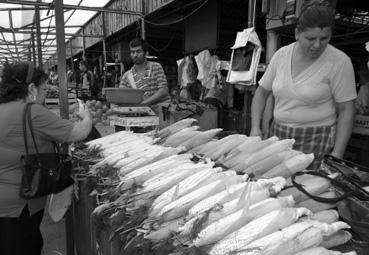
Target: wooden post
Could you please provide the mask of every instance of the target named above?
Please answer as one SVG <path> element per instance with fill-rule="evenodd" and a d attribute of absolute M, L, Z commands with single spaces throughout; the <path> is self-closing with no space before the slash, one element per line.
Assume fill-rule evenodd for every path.
<path fill-rule="evenodd" d="M 66 79 L 66 49 L 65 40 L 64 19 L 64 15 L 63 0 L 54 1 L 55 11 L 56 38 L 57 48 L 58 68 L 59 90 L 59 99 L 60 113 L 61 117 L 67 119 L 69 118 L 68 95 Z M 71 209 L 69 209 L 67 214 L 65 223 L 66 231 L 66 241 L 67 255 L 74 255 L 74 246 L 73 223 L 73 217 Z"/>

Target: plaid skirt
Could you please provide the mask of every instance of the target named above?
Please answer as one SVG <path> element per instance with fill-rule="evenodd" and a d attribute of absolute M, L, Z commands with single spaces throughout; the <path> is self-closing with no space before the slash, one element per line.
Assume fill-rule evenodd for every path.
<path fill-rule="evenodd" d="M 276 136 L 280 139 L 295 139 L 293 149 L 300 151 L 306 154 L 314 153 L 314 160 L 308 168 L 310 170 L 314 170 L 319 168 L 325 154 L 329 154 L 332 151 L 334 144 L 336 132 L 336 125 L 328 126 L 305 127 L 299 128 L 291 127 L 273 122 L 270 131 L 269 136 Z"/>

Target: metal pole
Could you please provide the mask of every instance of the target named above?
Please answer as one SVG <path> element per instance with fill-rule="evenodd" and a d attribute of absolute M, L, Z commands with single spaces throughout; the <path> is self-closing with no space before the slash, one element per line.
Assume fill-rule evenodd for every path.
<path fill-rule="evenodd" d="M 63 9 L 69 10 L 73 10 L 77 9 L 78 10 L 82 10 L 98 12 L 104 12 L 121 14 L 136 15 L 141 15 L 139 12 L 126 10 L 112 9 L 97 7 L 82 6 L 65 4 Z M 18 0 L 14 1 L 14 0 L 11 1 L 10 0 L 6 1 L 1 1 L 10 4 L 17 4 L 34 6 L 38 6 L 49 7 L 49 3 L 39 2 L 26 1 Z"/>
<path fill-rule="evenodd" d="M 246 133 L 248 133 L 251 127 L 251 100 L 252 102 L 251 90 L 247 87 L 245 88 L 244 97 L 244 102 L 243 111 L 245 118 L 245 128 Z M 255 25 L 255 18 L 256 0 L 249 0 L 248 13 L 248 27 L 254 27 Z"/>
<path fill-rule="evenodd" d="M 72 40 L 70 40 L 70 51 L 71 59 L 70 57 L 71 61 L 71 69 L 73 73 L 73 77 L 72 75 L 73 78 L 77 77 L 75 75 L 75 70 L 73 58 L 73 49 Z"/>
<path fill-rule="evenodd" d="M 42 65 L 42 55 L 41 42 L 41 38 L 40 21 L 40 13 L 39 6 L 36 5 L 35 8 L 35 14 L 36 32 L 37 48 L 38 62 L 38 66 L 41 67 Z M 41 2 L 41 0 L 37 0 L 37 2 Z"/>
<path fill-rule="evenodd" d="M 25 30 L 20 31 L 19 29 L 15 30 L 14 28 L 14 30 L 1 27 L 0 28 L 0 32 L 14 33 L 23 34 L 30 34 L 33 32 L 29 31 L 23 31 Z M 82 37 L 83 35 L 69 33 L 65 33 L 65 36 L 76 37 Z M 102 38 L 102 35 L 97 35 L 85 34 L 84 37 Z M 43 34 L 51 35 L 55 35 L 58 33 L 52 32 L 40 32 L 40 34 L 45 35 Z"/>
<path fill-rule="evenodd" d="M 32 57 L 32 53 L 31 46 L 29 46 L 28 49 L 28 53 L 27 58 L 28 60 L 26 61 L 31 62 Z"/>
<path fill-rule="evenodd" d="M 14 32 L 13 23 L 12 14 L 10 10 L 8 12 L 9 18 L 9 22 L 11 30 L 13 30 Z M 18 59 L 20 58 L 18 50 L 18 48 L 16 45 L 15 49 Z M 13 36 L 13 40 L 15 44 L 16 42 L 16 38 L 14 33 L 12 34 Z"/>
<path fill-rule="evenodd" d="M 255 17 L 254 9 L 255 3 L 253 3 L 257 0 L 249 0 L 248 13 L 248 26 L 249 28 L 254 26 L 255 20 L 254 15 Z"/>
<path fill-rule="evenodd" d="M 142 9 L 141 26 L 141 38 L 145 40 L 146 38 L 145 22 L 145 18 L 144 17 L 146 13 L 146 0 L 142 0 Z"/>
<path fill-rule="evenodd" d="M 33 62 L 36 67 L 36 55 L 35 42 L 34 33 L 32 33 L 31 36 L 32 54 Z"/>
<path fill-rule="evenodd" d="M 103 71 L 104 69 L 103 78 L 103 88 L 107 87 L 106 86 L 106 76 L 107 70 L 106 61 L 107 63 L 106 54 L 106 41 L 105 36 L 106 32 L 105 27 L 105 15 L 106 14 L 102 13 L 102 23 L 103 41 Z"/>
<path fill-rule="evenodd" d="M 82 29 L 82 38 L 83 52 L 83 58 L 82 56 L 83 60 L 86 60 L 85 51 L 85 47 L 86 49 L 85 44 L 85 34 L 83 28 Z"/>

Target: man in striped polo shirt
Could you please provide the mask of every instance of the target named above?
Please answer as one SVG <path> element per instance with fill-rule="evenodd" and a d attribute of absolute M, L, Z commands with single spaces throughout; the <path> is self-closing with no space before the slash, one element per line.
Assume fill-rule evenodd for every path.
<path fill-rule="evenodd" d="M 134 65 L 131 69 L 124 73 L 120 82 L 119 87 L 135 88 L 140 89 L 145 91 L 141 105 L 148 105 L 152 106 L 165 101 L 168 101 L 170 98 L 168 90 L 167 81 L 162 67 L 159 63 L 148 61 L 146 58 L 148 54 L 148 45 L 143 39 L 139 38 L 135 38 L 129 43 L 130 49 L 130 55 Z"/>

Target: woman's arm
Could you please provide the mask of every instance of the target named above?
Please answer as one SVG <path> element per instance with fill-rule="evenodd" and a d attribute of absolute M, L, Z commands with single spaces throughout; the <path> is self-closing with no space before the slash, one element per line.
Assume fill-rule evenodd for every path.
<path fill-rule="evenodd" d="M 337 103 L 338 116 L 337 123 L 337 129 L 334 147 L 332 152 L 331 154 L 336 157 L 341 158 L 343 157 L 347 144 L 351 136 L 354 120 L 355 111 L 354 100 L 353 100 L 341 103 Z"/>
<path fill-rule="evenodd" d="M 268 97 L 267 98 L 265 107 L 262 118 L 262 128 L 263 138 L 267 138 L 267 136 L 269 132 L 270 126 L 273 119 L 274 103 L 274 96 L 270 93 Z"/>
<path fill-rule="evenodd" d="M 252 119 L 250 136 L 261 136 L 262 138 L 262 132 L 260 127 L 262 118 L 266 103 L 266 101 L 271 91 L 267 90 L 260 86 L 259 86 L 256 91 L 254 97 L 252 101 L 251 110 L 251 121 Z"/>

